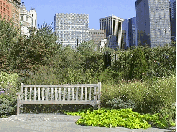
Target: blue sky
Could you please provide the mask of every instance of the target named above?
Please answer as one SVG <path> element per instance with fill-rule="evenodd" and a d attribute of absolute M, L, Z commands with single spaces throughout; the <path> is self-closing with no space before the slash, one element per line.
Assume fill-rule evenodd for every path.
<path fill-rule="evenodd" d="M 126 19 L 131 18 L 136 16 L 135 5 L 135 0 L 21 0 L 22 3 L 23 1 L 25 5 L 27 10 L 29 10 L 34 7 L 37 13 L 37 24 L 42 25 L 44 21 L 45 22 L 48 24 L 49 24 L 54 21 L 54 15 L 57 13 L 70 13 L 89 14 L 89 28 L 100 29 L 99 19 L 113 14 L 114 15 L 121 18 Z"/>

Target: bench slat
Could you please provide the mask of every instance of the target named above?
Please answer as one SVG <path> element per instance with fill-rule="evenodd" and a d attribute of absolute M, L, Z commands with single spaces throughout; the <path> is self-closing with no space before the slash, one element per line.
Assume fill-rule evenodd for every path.
<path fill-rule="evenodd" d="M 71 87 L 69 88 L 76 87 L 87 87 L 85 86 L 90 87 L 98 87 L 98 84 L 77 84 L 71 85 L 66 84 L 62 85 L 23 85 L 23 87 L 41 87 L 42 89 L 42 87 L 46 88 L 51 87 L 69 87 L 67 88 Z"/>
<path fill-rule="evenodd" d="M 36 87 L 34 87 L 34 101 L 36 101 Z"/>
<path fill-rule="evenodd" d="M 64 88 L 64 90 L 63 101 L 65 101 L 65 94 L 66 88 Z"/>
<path fill-rule="evenodd" d="M 38 86 L 38 100 L 40 100 L 40 88 Z"/>
<path fill-rule="evenodd" d="M 27 100 L 27 88 L 25 88 L 25 100 Z"/>
<path fill-rule="evenodd" d="M 31 102 L 31 95 L 32 87 L 30 87 L 30 95 L 29 99 Z"/>
<path fill-rule="evenodd" d="M 85 87 L 85 102 L 87 99 L 87 87 Z"/>
<path fill-rule="evenodd" d="M 51 100 L 53 100 L 53 88 L 51 88 Z"/>
<path fill-rule="evenodd" d="M 70 99 L 70 88 L 68 88 L 68 102 Z"/>
<path fill-rule="evenodd" d="M 21 85 L 21 93 L 24 93 L 23 92 L 23 86 L 24 86 L 22 82 Z M 23 94 L 21 96 L 22 101 L 23 99 Z"/>
<path fill-rule="evenodd" d="M 91 99 L 91 86 L 90 88 L 89 99 L 90 101 Z"/>
<path fill-rule="evenodd" d="M 57 88 L 55 88 L 55 100 L 57 101 L 58 96 L 57 92 Z"/>
<path fill-rule="evenodd" d="M 96 100 L 96 87 L 94 87 L 94 100 Z"/>
<path fill-rule="evenodd" d="M 59 101 L 61 101 L 61 88 L 59 88 Z"/>
<path fill-rule="evenodd" d="M 78 90 L 79 88 L 77 86 L 76 97 L 76 101 L 78 101 Z"/>
<path fill-rule="evenodd" d="M 81 87 L 81 100 L 83 100 L 83 87 Z"/>
<path fill-rule="evenodd" d="M 56 100 L 50 101 L 41 101 L 43 100 L 37 101 L 39 100 L 34 101 L 30 101 L 26 100 L 28 101 L 19 101 L 19 103 L 28 104 L 91 104 L 92 102 L 96 103 L 98 102 L 92 101 L 87 101 L 89 100 L 85 101 L 86 100 L 79 101 L 81 100 L 77 101 L 54 101 Z"/>
<path fill-rule="evenodd" d="M 74 100 L 74 88 L 72 88 L 72 100 Z"/>
<path fill-rule="evenodd" d="M 47 88 L 46 93 L 46 99 L 48 102 L 48 98 L 49 88 Z"/>
<path fill-rule="evenodd" d="M 44 88 L 42 88 L 42 100 L 44 100 Z"/>

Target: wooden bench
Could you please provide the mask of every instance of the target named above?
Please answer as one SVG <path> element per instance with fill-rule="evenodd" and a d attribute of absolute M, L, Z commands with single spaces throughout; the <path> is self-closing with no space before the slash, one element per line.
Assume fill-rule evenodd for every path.
<path fill-rule="evenodd" d="M 20 106 L 24 104 L 89 104 L 95 107 L 97 104 L 99 109 L 100 109 L 100 105 L 101 87 L 101 82 L 97 83 L 99 84 L 83 84 L 67 85 L 69 84 L 61 85 L 23 85 L 25 84 L 21 83 L 21 91 L 17 93 L 18 97 L 17 98 L 17 115 L 19 115 Z"/>

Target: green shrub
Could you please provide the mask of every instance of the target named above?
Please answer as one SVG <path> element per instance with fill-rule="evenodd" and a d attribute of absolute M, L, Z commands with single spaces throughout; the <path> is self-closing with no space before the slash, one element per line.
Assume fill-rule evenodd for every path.
<path fill-rule="evenodd" d="M 82 117 L 76 122 L 76 124 L 81 125 L 90 126 L 109 127 L 109 128 L 114 127 L 124 127 L 132 129 L 139 129 L 141 128 L 146 129 L 152 126 L 154 127 L 163 128 L 169 128 L 169 126 L 167 122 L 164 122 L 164 119 L 160 118 L 159 117 L 159 113 L 151 115 L 152 114 L 146 114 L 142 115 L 136 112 L 133 112 L 132 109 L 122 109 L 118 110 L 114 109 L 107 109 L 103 108 L 98 110 L 89 109 L 81 110 L 77 112 L 64 112 L 68 115 L 78 115 Z"/>
<path fill-rule="evenodd" d="M 14 97 L 9 95 L 1 94 L 0 97 L 0 115 L 2 116 L 7 115 L 8 116 L 9 115 L 16 114 L 16 109 L 17 99 Z"/>
<path fill-rule="evenodd" d="M 105 103 L 112 106 L 110 107 L 113 109 L 119 109 L 132 108 L 132 109 L 136 108 L 135 103 L 135 102 L 129 99 L 130 100 L 124 101 L 123 100 L 119 98 L 115 98 L 111 100 L 110 100 L 107 102 Z"/>
<path fill-rule="evenodd" d="M 1 89 L 5 89 L 5 92 L 8 93 L 14 94 L 19 90 L 18 85 L 18 79 L 19 77 L 17 73 L 9 74 L 5 73 L 7 72 L 2 72 L 1 70 L 0 75 L 0 87 Z"/>

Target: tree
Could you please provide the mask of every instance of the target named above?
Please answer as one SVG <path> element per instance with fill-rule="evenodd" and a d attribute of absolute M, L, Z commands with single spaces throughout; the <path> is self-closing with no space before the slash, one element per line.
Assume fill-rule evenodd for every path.
<path fill-rule="evenodd" d="M 14 27 L 14 25 L 12 21 L 9 21 L 9 22 L 4 19 L 3 18 L 2 20 L 0 16 L 0 68 L 2 70 L 8 71 L 12 68 L 10 68 L 14 57 L 12 53 L 13 52 L 15 48 L 14 48 L 17 43 L 17 42 L 19 35 L 19 29 Z"/>

